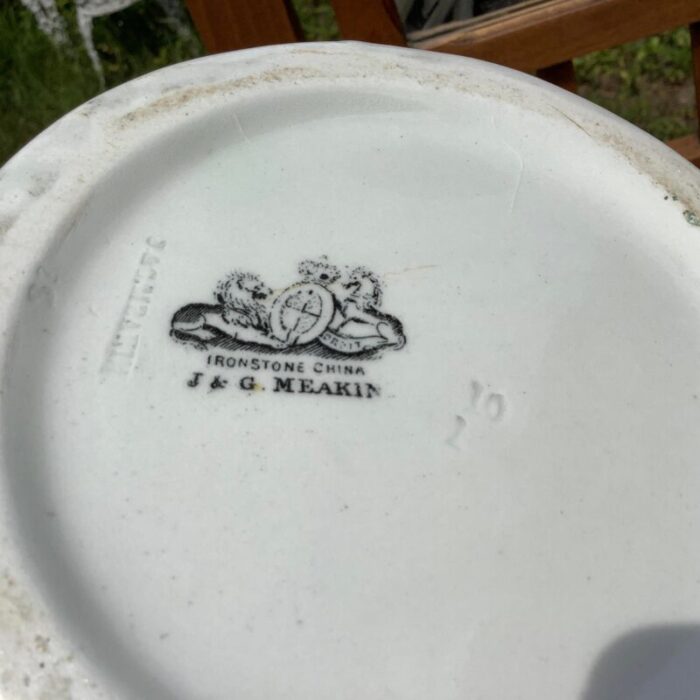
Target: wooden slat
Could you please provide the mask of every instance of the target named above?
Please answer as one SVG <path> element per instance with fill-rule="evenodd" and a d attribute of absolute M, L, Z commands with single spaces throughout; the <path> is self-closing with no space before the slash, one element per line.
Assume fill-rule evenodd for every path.
<path fill-rule="evenodd" d="M 402 24 L 393 0 L 331 0 L 342 39 L 358 40 L 391 45 L 406 46 L 406 40 Z"/>
<path fill-rule="evenodd" d="M 264 45 L 295 42 L 304 39 L 290 0 L 187 0 L 187 6 L 197 30 L 208 53 L 215 53 Z"/>
<path fill-rule="evenodd" d="M 700 138 L 695 134 L 691 134 L 691 135 L 667 142 L 667 145 L 676 150 L 679 154 L 699 167 L 700 167 Z"/>
<path fill-rule="evenodd" d="M 691 49 L 692 53 L 695 93 L 696 111 L 696 115 L 699 121 L 698 126 L 698 132 L 700 135 L 700 21 L 690 25 L 691 43 Z"/>
<path fill-rule="evenodd" d="M 515 5 L 509 6 L 467 19 L 452 21 L 426 29 L 418 29 L 408 33 L 407 37 L 410 44 L 413 44 L 423 40 L 432 39 L 448 33 L 464 29 L 470 28 L 477 25 L 499 21 L 504 17 L 515 13 L 519 13 L 534 6 L 552 2 L 552 0 L 521 0 Z"/>
<path fill-rule="evenodd" d="M 575 70 L 573 62 L 570 60 L 537 70 L 537 76 L 546 81 L 552 83 L 572 92 L 576 93 L 578 89 Z"/>
<path fill-rule="evenodd" d="M 468 28 L 450 32 L 410 44 L 418 48 L 430 49 L 484 59 L 526 71 L 531 71 L 563 62 L 569 59 L 681 26 L 700 21 L 700 0 L 553 0 L 549 2 L 529 4 L 519 12 L 511 12 L 495 20 L 475 23 Z"/>

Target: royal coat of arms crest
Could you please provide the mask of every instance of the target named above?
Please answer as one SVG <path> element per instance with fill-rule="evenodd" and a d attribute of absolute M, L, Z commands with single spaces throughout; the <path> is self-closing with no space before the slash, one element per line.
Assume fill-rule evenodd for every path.
<path fill-rule="evenodd" d="M 399 350 L 407 343 L 403 326 L 397 318 L 382 311 L 383 286 L 380 277 L 366 267 L 340 268 L 324 257 L 314 260 L 303 260 L 298 267 L 299 279 L 276 294 L 256 273 L 235 270 L 218 282 L 214 291 L 214 303 L 190 303 L 180 308 L 172 317 L 170 334 L 173 339 L 204 350 L 215 346 L 233 350 L 247 348 L 257 351 L 317 355 L 327 357 L 353 356 L 357 359 L 378 355 L 385 350 Z"/>

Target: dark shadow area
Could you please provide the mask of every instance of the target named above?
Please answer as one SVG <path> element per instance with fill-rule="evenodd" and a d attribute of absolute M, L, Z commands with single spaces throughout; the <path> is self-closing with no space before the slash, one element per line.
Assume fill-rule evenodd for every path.
<path fill-rule="evenodd" d="M 521 4 L 524 0 L 396 0 L 397 10 L 407 32 L 418 31 L 425 29 L 431 29 L 446 23 L 468 20 L 486 14 Z"/>
<path fill-rule="evenodd" d="M 602 652 L 595 665 L 581 700 L 698 700 L 700 696 L 700 624 L 683 625 L 662 625 L 644 628 L 628 633 L 615 641 Z"/>

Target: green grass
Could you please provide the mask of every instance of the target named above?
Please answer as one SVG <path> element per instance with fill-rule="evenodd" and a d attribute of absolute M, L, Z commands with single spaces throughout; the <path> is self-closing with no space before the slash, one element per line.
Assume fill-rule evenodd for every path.
<path fill-rule="evenodd" d="M 2 162 L 35 134 L 62 114 L 92 96 L 100 88 L 97 79 L 90 73 L 86 74 L 86 64 L 80 57 L 58 50 L 38 31 L 30 14 L 9 3 L 0 8 L 0 162 Z"/>
<path fill-rule="evenodd" d="M 306 40 L 311 41 L 329 41 L 339 39 L 340 37 L 334 13 L 329 0 L 292 0 L 294 8 L 300 21 Z"/>
<path fill-rule="evenodd" d="M 71 3 L 61 0 L 59 4 L 71 34 L 71 47 L 58 49 L 38 28 L 32 15 L 21 6 L 18 0 L 0 1 L 0 164 L 6 160 L 31 138 L 62 115 L 100 92 L 100 83 L 80 40 Z M 170 25 L 157 3 L 146 0 L 108 18 L 100 18 L 94 22 L 94 40 L 102 61 L 107 88 L 161 67 L 201 55 L 204 51 L 194 31 L 189 37 L 181 37 Z"/>
<path fill-rule="evenodd" d="M 54 120 L 99 92 L 101 87 L 78 36 L 72 0 L 61 0 L 57 2 L 71 31 L 72 47 L 62 49 L 55 47 L 39 30 L 31 14 L 20 5 L 19 0 L 0 0 L 0 164 Z M 690 133 L 696 126 L 691 71 L 689 34 L 687 30 L 678 30 L 663 35 L 581 58 L 575 62 L 582 95 L 635 123 L 663 140 Z M 108 88 L 157 68 L 201 55 L 203 51 L 194 31 L 190 36 L 180 36 L 170 24 L 155 0 L 145 0 L 125 10 L 94 22 L 94 34 Z M 334 40 L 339 36 L 329 0 L 293 0 L 308 40 Z"/>
<path fill-rule="evenodd" d="M 608 50 L 589 55 L 575 61 L 576 70 L 580 85 L 580 94 L 643 128 L 664 141 L 691 133 L 697 126 L 695 110 L 689 30 L 684 28 Z"/>

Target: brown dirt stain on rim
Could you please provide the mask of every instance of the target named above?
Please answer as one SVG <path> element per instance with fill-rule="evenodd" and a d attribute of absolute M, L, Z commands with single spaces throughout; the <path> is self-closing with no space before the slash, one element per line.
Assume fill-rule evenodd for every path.
<path fill-rule="evenodd" d="M 604 115 L 598 116 L 582 110 L 571 109 L 575 116 L 569 113 L 568 106 L 555 99 L 543 100 L 538 104 L 532 100 L 533 87 L 513 80 L 494 81 L 451 69 L 441 70 L 434 64 L 423 67 L 400 61 L 387 61 L 386 57 L 366 56 L 366 66 L 341 71 L 335 76 L 338 80 L 366 78 L 372 76 L 381 76 L 408 79 L 420 86 L 437 90 L 444 89 L 501 100 L 544 115 L 555 116 L 575 126 L 586 133 L 597 144 L 613 148 L 636 170 L 647 177 L 665 192 L 675 192 L 685 219 L 691 224 L 684 212 L 700 212 L 700 184 L 689 173 L 687 178 L 679 168 L 674 168 L 654 145 L 638 143 L 633 136 L 614 124 L 606 124 Z M 115 122 L 118 128 L 127 129 L 167 112 L 179 110 L 194 101 L 211 96 L 223 96 L 261 85 L 331 77 L 327 71 L 307 66 L 283 66 L 239 78 L 211 84 L 175 87 L 151 103 L 124 114 Z M 336 54 L 336 52 L 301 47 L 294 50 L 294 54 Z M 355 58 L 351 51 L 348 59 Z"/>
<path fill-rule="evenodd" d="M 282 67 L 277 69 L 271 70 L 237 79 L 208 85 L 196 85 L 183 89 L 177 89 L 171 93 L 164 95 L 148 105 L 136 109 L 122 116 L 118 123 L 120 127 L 125 128 L 157 116 L 162 113 L 180 109 L 193 101 L 210 96 L 231 94 L 239 90 L 252 88 L 262 84 L 270 84 L 281 83 L 286 80 L 295 80 L 321 77 L 323 72 L 301 67 Z"/>

